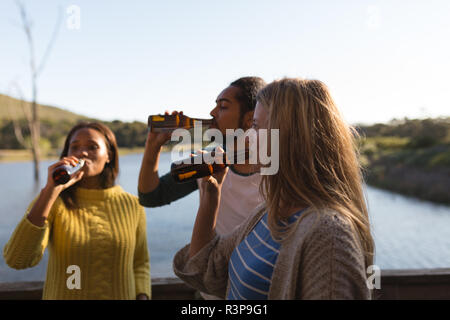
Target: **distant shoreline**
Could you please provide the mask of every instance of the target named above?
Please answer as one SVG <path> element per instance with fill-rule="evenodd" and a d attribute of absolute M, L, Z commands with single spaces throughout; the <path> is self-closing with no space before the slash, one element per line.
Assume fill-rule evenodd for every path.
<path fill-rule="evenodd" d="M 22 149 L 18 150 L 4 149 L 0 149 L 0 163 L 19 162 L 25 162 L 32 161 L 31 151 Z M 119 155 L 122 156 L 130 154 L 136 154 L 144 152 L 144 148 L 119 148 Z M 47 160 L 58 159 L 60 150 L 52 150 L 47 152 L 41 156 L 41 160 Z"/>
<path fill-rule="evenodd" d="M 32 161 L 32 155 L 30 150 L 20 149 L 0 149 L 0 163 L 21 162 L 25 162 Z M 145 148 L 143 146 L 138 148 L 119 148 L 119 156 L 123 156 L 131 154 L 139 154 L 144 152 Z M 41 156 L 41 161 L 46 160 L 58 159 L 60 154 L 61 150 L 50 150 Z M 171 152 L 171 148 L 163 145 L 161 152 Z M 194 145 L 194 150 L 199 149 L 201 147 L 196 148 Z"/>
<path fill-rule="evenodd" d="M 392 161 L 381 158 L 375 161 L 369 157 L 362 155 L 362 161 L 364 164 L 365 182 L 369 185 L 386 190 L 408 196 L 429 201 L 438 204 L 450 205 L 449 191 L 450 183 L 448 176 L 449 169 L 441 166 L 429 168 L 424 166 L 400 165 Z M 0 163 L 23 162 L 32 161 L 32 156 L 30 150 L 10 150 L 0 149 Z M 122 156 L 134 154 L 143 154 L 144 148 L 119 148 L 119 155 Z M 41 161 L 58 159 L 60 150 L 52 150 L 41 157 Z M 170 152 L 171 148 L 164 146 L 161 152 Z"/>

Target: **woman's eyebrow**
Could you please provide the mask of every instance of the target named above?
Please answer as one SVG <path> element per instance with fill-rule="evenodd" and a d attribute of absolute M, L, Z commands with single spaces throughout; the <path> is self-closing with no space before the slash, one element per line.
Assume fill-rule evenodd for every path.
<path fill-rule="evenodd" d="M 72 142 L 71 140 L 70 145 L 77 143 L 81 142 L 79 141 L 81 140 L 75 140 L 73 141 Z M 97 141 L 93 140 L 87 140 L 87 142 L 94 143 L 98 145 Z"/>

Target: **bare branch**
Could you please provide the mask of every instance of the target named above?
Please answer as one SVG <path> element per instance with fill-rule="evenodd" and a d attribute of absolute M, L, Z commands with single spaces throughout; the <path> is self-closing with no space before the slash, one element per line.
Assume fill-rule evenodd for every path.
<path fill-rule="evenodd" d="M 62 17 L 61 13 L 62 11 L 60 8 L 57 22 L 51 38 L 41 61 L 38 65 L 36 64 L 37 60 L 35 54 L 33 37 L 31 29 L 32 29 L 32 24 L 26 12 L 25 6 L 21 0 L 15 0 L 19 10 L 25 34 L 27 39 L 30 55 L 30 64 L 32 92 L 31 107 L 31 112 L 32 114 L 28 121 L 30 129 L 31 145 L 31 151 L 33 155 L 35 182 L 39 181 L 39 172 L 40 150 L 39 146 L 40 136 L 39 106 L 37 103 L 38 88 L 37 84 L 39 75 L 42 71 L 49 56 L 61 25 Z"/>
<path fill-rule="evenodd" d="M 36 78 L 35 52 L 34 54 L 34 44 L 31 30 L 32 24 L 27 15 L 24 4 L 20 1 L 16 0 L 16 3 L 19 9 L 23 27 L 23 29 L 27 38 L 27 42 L 29 46 L 30 58 L 30 65 L 32 76 L 32 78 Z"/>
<path fill-rule="evenodd" d="M 62 23 L 62 11 L 61 7 L 59 7 L 58 12 L 58 17 L 53 31 L 52 36 L 48 44 L 45 52 L 40 63 L 38 68 L 35 75 L 39 75 L 42 71 L 47 61 L 51 51 L 60 29 L 60 27 Z"/>

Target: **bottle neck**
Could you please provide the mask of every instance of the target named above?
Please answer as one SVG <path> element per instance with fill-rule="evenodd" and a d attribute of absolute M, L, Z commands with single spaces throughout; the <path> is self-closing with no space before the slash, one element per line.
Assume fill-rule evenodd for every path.
<path fill-rule="evenodd" d="M 206 119 L 192 118 L 192 120 L 195 127 L 196 122 L 201 122 L 201 125 L 204 126 L 208 126 L 212 124 L 213 123 L 213 119 Z"/>

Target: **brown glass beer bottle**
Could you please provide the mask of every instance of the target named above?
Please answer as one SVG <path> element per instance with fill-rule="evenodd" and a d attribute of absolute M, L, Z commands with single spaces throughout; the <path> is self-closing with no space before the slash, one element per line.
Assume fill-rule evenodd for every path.
<path fill-rule="evenodd" d="M 210 126 L 214 120 L 210 119 L 203 119 L 191 118 L 182 114 L 177 114 L 175 115 L 150 115 L 148 118 L 148 127 L 151 132 L 170 132 L 175 130 L 179 128 L 186 129 L 190 129 L 194 127 L 196 123 L 196 121 L 200 121 L 202 126 Z M 200 122 L 197 122 L 197 126 Z"/>
<path fill-rule="evenodd" d="M 63 184 L 67 183 L 70 179 L 72 174 L 73 174 L 80 170 L 84 165 L 85 161 L 82 159 L 80 159 L 77 164 L 76 166 L 66 165 L 62 165 L 54 169 L 53 174 L 52 172 L 52 177 L 56 185 Z"/>
<path fill-rule="evenodd" d="M 213 151 L 208 154 L 208 153 L 201 154 L 193 156 L 191 158 L 175 162 L 171 163 L 171 175 L 176 182 L 181 183 L 190 181 L 207 176 L 208 176 L 225 169 L 230 163 L 227 161 L 227 157 L 225 153 L 223 153 L 223 158 L 220 164 L 215 162 L 209 163 L 206 162 L 205 159 L 215 159 L 215 151 Z M 239 155 L 244 156 L 247 160 L 249 157 L 249 151 L 245 149 L 245 152 L 237 153 L 234 154 L 234 163 L 238 163 Z M 201 163 L 195 163 L 197 157 L 202 157 Z"/>

